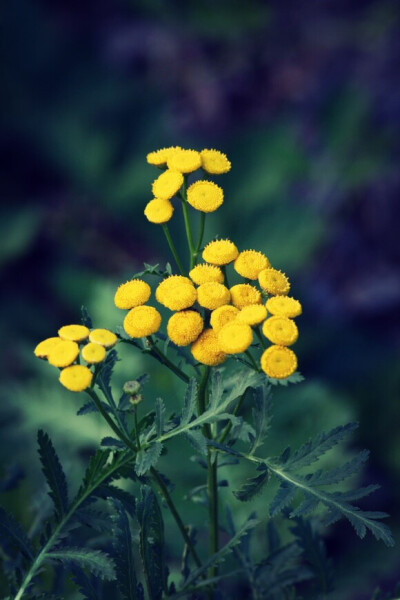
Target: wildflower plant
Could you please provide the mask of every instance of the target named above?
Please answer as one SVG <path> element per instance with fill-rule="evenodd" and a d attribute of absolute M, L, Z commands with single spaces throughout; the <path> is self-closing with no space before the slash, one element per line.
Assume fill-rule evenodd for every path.
<path fill-rule="evenodd" d="M 0 533 L 11 599 L 59 597 L 62 589 L 46 587 L 48 568 L 69 573 L 84 599 L 110 598 L 129 600 L 173 598 L 243 598 L 238 581 L 253 599 L 297 598 L 300 583 L 302 598 L 318 598 L 332 590 L 334 580 L 322 537 L 323 528 L 344 517 L 362 538 L 368 531 L 389 546 L 394 543 L 389 528 L 381 522 L 385 513 L 361 510 L 357 502 L 377 489 L 376 484 L 358 489 L 345 489 L 341 483 L 359 472 L 369 453 L 362 451 L 343 464 L 321 469 L 319 459 L 355 431 L 356 423 L 340 425 L 291 451 L 284 443 L 280 456 L 269 456 L 267 436 L 271 426 L 273 389 L 278 385 L 300 384 L 303 378 L 297 370 L 297 358 L 292 348 L 300 335 L 296 321 L 303 310 L 300 301 L 294 297 L 288 277 L 271 264 L 264 250 L 242 249 L 230 239 L 204 240 L 206 215 L 224 206 L 224 191 L 212 178 L 228 172 L 232 166 L 226 156 L 217 150 L 194 151 L 172 146 L 148 154 L 147 163 L 162 170 L 152 185 L 153 197 L 143 209 L 146 220 L 163 229 L 175 266 L 147 266 L 117 288 L 113 302 L 121 311 L 121 321 L 115 332 L 94 327 L 86 309 L 82 312 L 82 323 L 62 326 L 56 335 L 39 343 L 33 352 L 58 370 L 60 384 L 72 392 L 85 394 L 89 400 L 78 409 L 78 416 L 96 412 L 109 426 L 110 434 L 91 458 L 79 490 L 72 496 L 62 467 L 48 434 L 38 431 L 39 456 L 55 511 L 44 521 L 40 535 L 26 534 L 12 516 L 0 510 Z M 145 385 L 147 377 L 137 373 L 119 391 L 111 379 L 121 343 L 153 358 L 181 382 L 182 394 L 179 413 L 171 413 L 164 399 L 147 397 Z M 177 437 L 195 454 L 192 469 L 199 484 L 186 495 L 205 507 L 195 523 L 186 522 L 173 486 L 163 471 L 168 471 L 168 444 Z M 180 257 L 167 225 L 182 210 L 188 246 L 187 260 Z M 220 490 L 229 485 L 232 499 L 250 505 L 246 519 L 237 523 L 229 506 L 221 506 Z M 273 479 L 279 488 L 257 515 L 251 508 L 251 500 L 271 487 Z M 181 535 L 181 557 L 167 556 L 165 540 Z M 239 486 L 232 486 L 230 475 L 240 463 L 248 466 L 248 475 Z M 163 516 L 168 509 L 175 529 L 166 531 Z M 259 555 L 254 545 L 255 533 L 263 539 L 263 555 Z M 283 542 L 276 522 L 288 522 Z M 222 466 L 228 474 L 227 480 L 220 477 Z"/>

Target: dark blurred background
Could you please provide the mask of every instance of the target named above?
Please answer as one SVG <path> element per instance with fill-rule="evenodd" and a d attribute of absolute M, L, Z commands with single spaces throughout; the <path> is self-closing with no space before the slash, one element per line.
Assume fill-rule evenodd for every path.
<path fill-rule="evenodd" d="M 78 321 L 81 303 L 88 306 L 97 326 L 116 326 L 123 318 L 113 306 L 114 287 L 140 268 L 142 261 L 165 263 L 169 258 L 164 238 L 143 217 L 144 206 L 151 197 L 150 185 L 157 172 L 146 164 L 145 153 L 166 145 L 218 148 L 229 154 L 233 171 L 217 180 L 225 189 L 226 203 L 209 221 L 207 238 L 218 233 L 232 238 L 239 247 L 264 250 L 274 265 L 287 273 L 304 308 L 297 352 L 306 383 L 276 392 L 276 436 L 298 444 L 320 429 L 355 419 L 361 425 L 349 448 L 368 447 L 372 453 L 361 483 L 380 482 L 382 490 L 363 502 L 363 507 L 388 511 L 395 531 L 400 529 L 399 361 L 400 357 L 400 248 L 399 244 L 400 188 L 400 9 L 396 0 L 320 1 L 206 0 L 202 1 L 122 0 L 15 0 L 3 5 L 1 23 L 2 68 L 0 261 L 2 334 L 0 430 L 3 481 L 25 473 L 15 489 L 0 497 L 28 527 L 46 494 L 33 450 L 38 426 L 50 432 L 74 482 L 78 480 L 88 456 L 105 431 L 94 416 L 76 417 L 77 399 L 60 387 L 53 370 L 33 357 L 32 350 L 37 341 L 54 334 L 60 325 Z M 359 542 L 348 524 L 338 524 L 328 532 L 327 544 L 337 569 L 338 600 L 368 599 L 377 585 L 389 591 L 400 576 L 399 550 L 388 550 L 370 538 Z M 149 391 L 170 397 L 175 385 L 163 371 L 140 356 L 119 364 L 117 376 L 121 382 L 149 368 L 156 374 Z M 174 220 L 172 229 L 182 248 L 184 240 Z M 182 477 L 185 464 L 170 470 L 168 474 Z M 201 510 L 188 504 L 188 514 Z"/>

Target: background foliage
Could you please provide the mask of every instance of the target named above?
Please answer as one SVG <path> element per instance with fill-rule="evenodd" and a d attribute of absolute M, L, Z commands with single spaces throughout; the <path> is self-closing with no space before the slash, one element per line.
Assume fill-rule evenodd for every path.
<path fill-rule="evenodd" d="M 158 230 L 145 221 L 142 213 L 155 172 L 145 164 L 145 152 L 169 144 L 220 148 L 229 155 L 234 168 L 223 180 L 227 203 L 213 218 L 210 234 L 230 235 L 241 247 L 259 247 L 295 281 L 295 291 L 305 307 L 297 351 L 307 383 L 276 391 L 273 445 L 286 436 L 294 447 L 318 431 L 355 419 L 361 422 L 352 444 L 372 449 L 362 484 L 379 481 L 384 488 L 362 506 L 390 511 L 394 528 L 398 527 L 400 452 L 398 433 L 400 261 L 398 241 L 400 176 L 396 164 L 399 158 L 400 88 L 397 66 L 400 55 L 398 3 L 387 0 L 314 2 L 238 0 L 169 2 L 128 0 L 85 2 L 15 0 L 4 7 L 0 26 L 4 58 L 1 130 L 2 169 L 1 250 L 0 254 L 2 337 L 0 425 L 2 476 L 0 498 L 26 525 L 47 499 L 36 456 L 36 429 L 43 428 L 55 440 L 69 479 L 77 483 L 97 440 L 108 433 L 95 417 L 76 418 L 77 400 L 60 387 L 47 365 L 34 360 L 32 346 L 65 323 L 78 321 L 81 303 L 88 305 L 96 326 L 120 325 L 121 315 L 111 307 L 115 286 L 140 268 L 143 261 L 164 263 L 168 252 Z M 396 554 L 371 539 L 361 543 L 347 525 L 339 524 L 328 534 L 327 547 L 335 563 L 341 600 L 370 598 L 377 584 L 384 590 L 392 590 L 400 567 Z M 166 370 L 140 356 L 117 364 L 120 383 L 150 369 L 156 374 L 147 390 L 149 398 L 161 393 L 172 408 L 177 389 Z M 196 485 L 189 465 L 180 462 L 180 441 L 170 450 L 169 478 Z M 243 522 L 247 508 L 237 501 L 234 514 Z M 186 502 L 187 519 L 197 506 Z M 16 479 L 20 482 L 14 490 L 6 491 Z M 174 538 L 166 544 L 173 554 Z"/>

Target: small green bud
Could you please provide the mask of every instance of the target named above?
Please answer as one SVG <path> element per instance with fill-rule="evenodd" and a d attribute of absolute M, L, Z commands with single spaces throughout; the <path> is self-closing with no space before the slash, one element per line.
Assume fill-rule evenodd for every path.
<path fill-rule="evenodd" d="M 134 405 L 134 406 L 137 405 L 143 400 L 143 396 L 140 394 L 135 394 L 130 397 L 130 403 Z"/>
<path fill-rule="evenodd" d="M 128 395 L 135 395 L 139 392 L 141 387 L 139 382 L 135 380 L 131 380 L 133 381 L 127 381 L 123 386 L 123 392 Z"/>

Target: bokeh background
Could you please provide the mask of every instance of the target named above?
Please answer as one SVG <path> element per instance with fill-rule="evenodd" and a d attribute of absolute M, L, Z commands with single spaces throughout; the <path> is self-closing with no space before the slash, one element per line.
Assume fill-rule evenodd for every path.
<path fill-rule="evenodd" d="M 58 385 L 54 371 L 33 357 L 32 349 L 40 339 L 53 335 L 61 324 L 79 321 L 81 304 L 87 305 L 96 325 L 113 327 L 122 321 L 112 302 L 115 286 L 141 268 L 142 261 L 164 264 L 170 257 L 160 230 L 146 222 L 142 213 L 156 172 L 146 164 L 145 153 L 162 146 L 215 147 L 227 153 L 234 168 L 218 181 L 225 188 L 226 203 L 209 221 L 208 238 L 216 234 L 232 237 L 240 248 L 261 248 L 293 281 L 293 292 L 305 305 L 297 351 L 306 383 L 276 392 L 276 439 L 272 436 L 271 449 L 281 449 L 282 439 L 299 444 L 315 432 L 355 418 L 361 423 L 347 450 L 366 447 L 372 452 L 361 483 L 377 481 L 383 486 L 362 507 L 389 511 L 394 531 L 399 531 L 400 476 L 399 403 L 400 209 L 400 53 L 399 4 L 393 0 L 277 1 L 247 0 L 164 1 L 159 0 L 14 0 L 3 6 L 0 24 L 3 65 L 1 136 L 2 205 L 0 222 L 1 332 L 2 347 L 0 399 L 2 501 L 28 526 L 46 503 L 46 494 L 34 452 L 36 430 L 42 426 L 52 436 L 75 486 L 89 455 L 105 431 L 95 416 L 75 417 L 79 401 Z M 336 567 L 338 600 L 370 599 L 376 586 L 389 591 L 400 577 L 400 555 L 369 538 L 359 542 L 348 524 L 338 524 L 328 532 L 326 542 Z M 163 369 L 131 353 L 116 370 L 120 383 L 150 368 L 154 374 L 148 397 L 162 393 L 172 407 L 177 388 Z M 193 466 L 176 461 L 164 471 L 184 485 L 193 478 Z M 177 218 L 173 230 L 180 247 L 184 242 Z M 187 502 L 187 515 L 202 509 Z M 239 521 L 244 507 L 235 505 Z"/>

